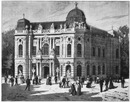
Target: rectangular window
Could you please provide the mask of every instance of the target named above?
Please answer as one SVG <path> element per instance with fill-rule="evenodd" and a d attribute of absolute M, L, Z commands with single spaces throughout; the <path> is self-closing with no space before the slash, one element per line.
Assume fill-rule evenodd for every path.
<path fill-rule="evenodd" d="M 36 46 L 33 46 L 33 48 L 32 55 L 36 56 Z"/>
<path fill-rule="evenodd" d="M 60 55 L 59 51 L 60 53 L 59 49 L 60 51 L 60 47 L 58 46 L 56 46 L 55 50 L 55 54 L 59 56 Z"/>

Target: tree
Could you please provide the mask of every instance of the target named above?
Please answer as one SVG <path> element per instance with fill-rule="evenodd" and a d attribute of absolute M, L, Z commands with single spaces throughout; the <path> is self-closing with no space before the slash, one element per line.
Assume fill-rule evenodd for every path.
<path fill-rule="evenodd" d="M 121 61 L 121 76 L 128 77 L 129 77 L 129 29 L 127 25 L 126 25 L 119 27 L 119 30 L 115 32 L 119 35 L 120 43 L 120 53 L 121 59 L 120 57 Z"/>
<path fill-rule="evenodd" d="M 2 74 L 8 74 L 11 73 L 9 74 L 13 74 L 14 68 L 14 30 L 9 30 L 11 31 L 8 31 L 4 33 L 2 33 Z M 9 71 L 9 73 L 7 72 Z"/>

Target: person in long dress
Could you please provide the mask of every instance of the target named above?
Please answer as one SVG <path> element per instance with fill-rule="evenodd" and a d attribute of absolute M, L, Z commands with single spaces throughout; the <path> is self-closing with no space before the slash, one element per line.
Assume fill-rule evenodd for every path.
<path fill-rule="evenodd" d="M 125 81 L 123 76 L 121 79 L 121 87 L 124 88 L 124 85 Z"/>
<path fill-rule="evenodd" d="M 70 94 L 74 96 L 75 94 L 76 96 L 76 91 L 74 83 L 72 83 L 70 91 Z"/>
<path fill-rule="evenodd" d="M 77 95 L 81 95 L 81 83 L 79 81 L 77 84 Z"/>
<path fill-rule="evenodd" d="M 112 77 L 110 77 L 110 81 L 109 88 L 110 89 L 114 88 L 113 81 Z"/>

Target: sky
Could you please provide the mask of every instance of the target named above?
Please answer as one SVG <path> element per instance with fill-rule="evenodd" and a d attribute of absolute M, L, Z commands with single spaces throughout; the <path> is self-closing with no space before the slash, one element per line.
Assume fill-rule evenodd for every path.
<path fill-rule="evenodd" d="M 15 28 L 19 19 L 23 18 L 23 14 L 25 14 L 25 18 L 29 20 L 31 22 L 38 22 L 57 21 L 65 21 L 68 14 L 71 10 L 75 8 L 75 2 L 73 1 L 2 1 L 2 31 L 4 31 Z M 88 24 L 93 26 L 107 31 L 113 28 L 113 29 L 117 29 L 121 26 L 128 25 L 129 11 L 129 2 L 127 1 L 85 1 L 77 1 L 78 5 L 77 5 L 79 9 L 83 11 L 85 15 L 86 19 L 86 21 Z"/>

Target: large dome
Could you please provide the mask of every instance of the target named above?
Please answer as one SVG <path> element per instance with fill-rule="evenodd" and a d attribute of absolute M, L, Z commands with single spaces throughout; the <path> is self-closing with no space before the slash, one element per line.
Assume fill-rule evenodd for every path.
<path fill-rule="evenodd" d="M 85 24 L 86 20 L 86 19 L 83 11 L 79 9 L 77 8 L 79 7 L 75 7 L 75 9 L 71 10 L 68 14 L 66 18 L 66 24 L 69 25 L 73 23 L 75 21 L 76 22 L 80 22 L 78 23 L 84 22 Z"/>

